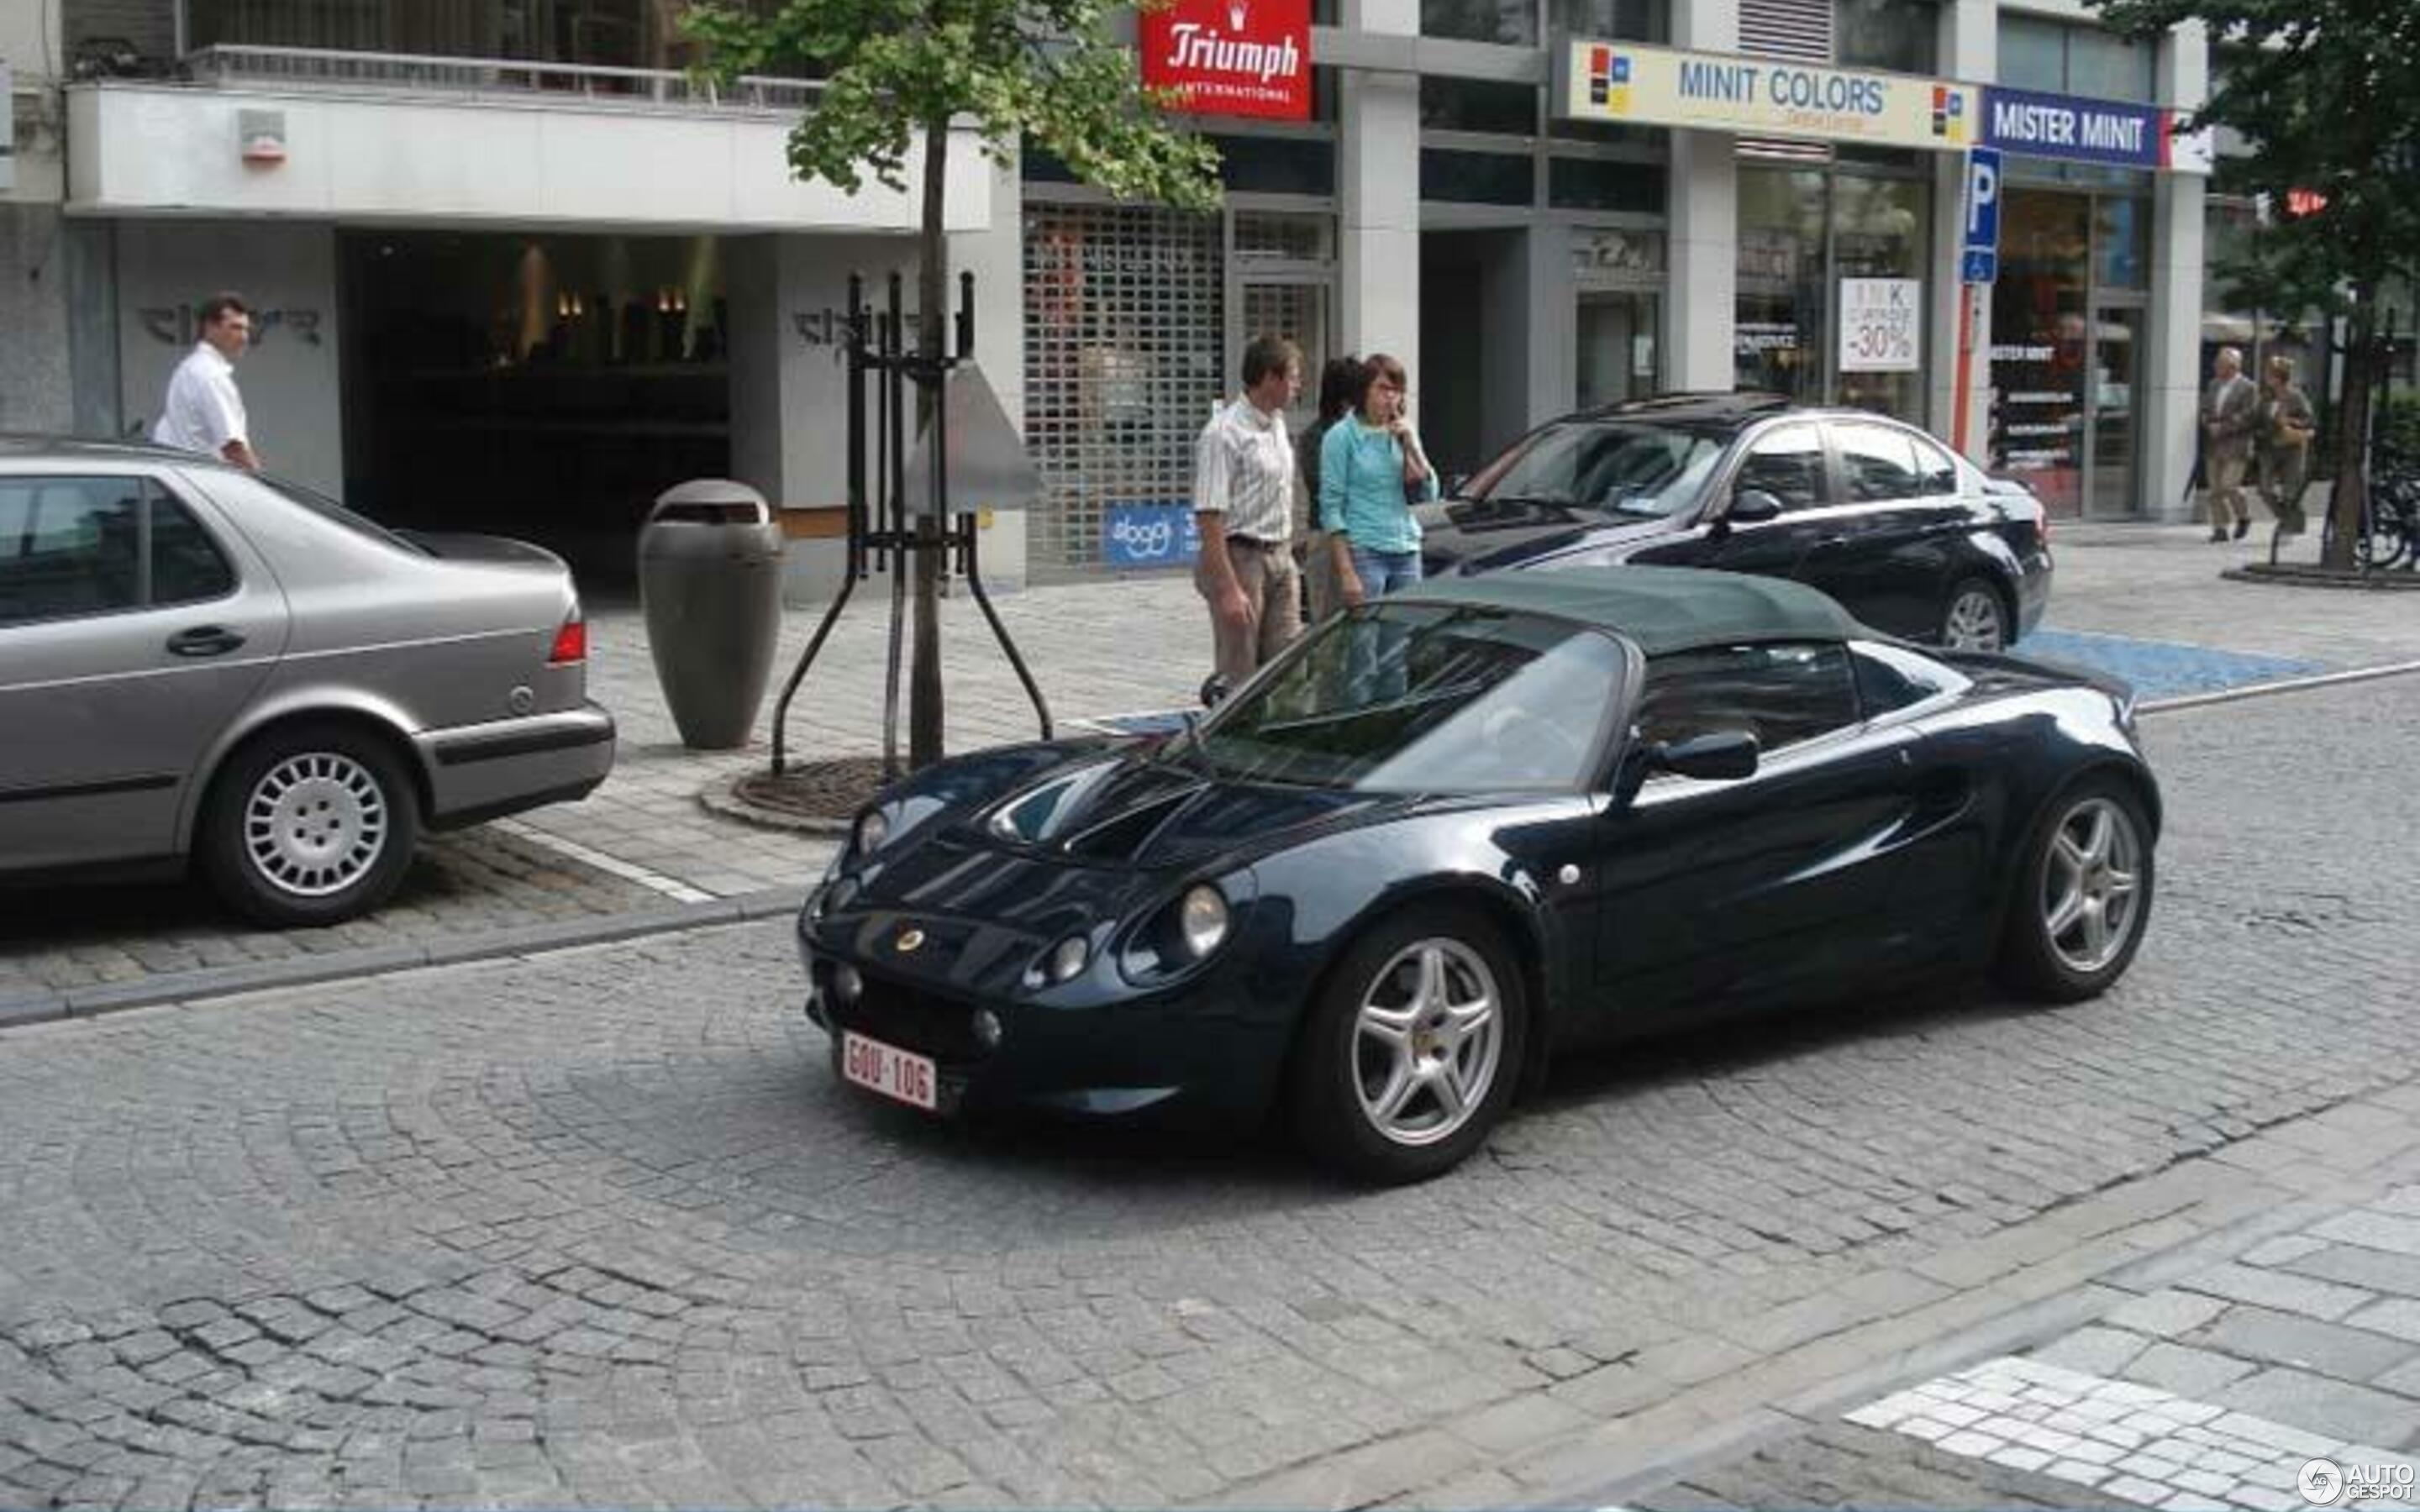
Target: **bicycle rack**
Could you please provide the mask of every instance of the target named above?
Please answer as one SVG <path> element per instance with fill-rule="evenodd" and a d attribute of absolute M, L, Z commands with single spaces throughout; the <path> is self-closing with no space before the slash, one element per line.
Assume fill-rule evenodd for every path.
<path fill-rule="evenodd" d="M 862 275 L 849 277 L 845 335 L 848 534 L 845 573 L 837 594 L 785 682 L 773 717 L 771 771 L 778 777 L 787 769 L 786 721 L 795 695 L 847 605 L 856 585 L 876 570 L 889 574 L 892 587 L 885 682 L 883 774 L 886 784 L 900 778 L 898 737 L 901 667 L 908 577 L 926 553 L 941 552 L 941 566 L 963 578 L 1036 712 L 1043 739 L 1054 738 L 1053 721 L 1043 694 L 990 600 L 978 569 L 978 524 L 974 512 L 961 512 L 947 529 L 926 532 L 910 519 L 905 486 L 910 418 L 907 383 L 928 398 L 933 516 L 948 521 L 947 422 L 942 392 L 951 372 L 973 356 L 974 276 L 961 272 L 953 351 L 928 360 L 906 348 L 902 274 L 894 270 L 888 276 L 887 307 L 877 315 L 865 307 Z M 868 500 L 866 390 L 871 378 L 875 393 L 875 480 Z"/>

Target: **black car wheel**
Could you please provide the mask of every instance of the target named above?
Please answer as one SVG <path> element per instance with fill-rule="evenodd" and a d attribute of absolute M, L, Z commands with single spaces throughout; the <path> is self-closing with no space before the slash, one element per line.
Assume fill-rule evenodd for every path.
<path fill-rule="evenodd" d="M 1950 650 L 1999 651 L 2009 642 L 2008 609 L 2004 600 L 1993 584 L 1978 579 L 1961 579 L 1949 594 L 1943 613 L 1939 637 L 1940 643 Z"/>
<path fill-rule="evenodd" d="M 2126 971 L 2139 947 L 2151 905 L 2155 875 L 2150 826 L 2140 800 L 2123 782 L 2096 777 L 2071 786 L 2053 801 L 2028 839 L 2021 882 L 2006 921 L 1999 973 L 2009 987 L 2054 1002 L 2074 1002 L 2101 995 Z"/>
<path fill-rule="evenodd" d="M 256 922 L 279 927 L 332 924 L 361 915 L 391 896 L 409 866 L 418 836 L 417 796 L 407 772 L 388 747 L 371 735 L 341 726 L 317 725 L 273 731 L 239 751 L 218 777 L 197 837 L 198 859 L 209 881 L 231 908 Z"/>
<path fill-rule="evenodd" d="M 1511 1100 L 1526 1042 L 1527 1009 L 1518 970 L 1497 930 L 1467 909 L 1424 904 L 1380 924 L 1354 944 L 1326 982 L 1291 1071 L 1294 1128 L 1311 1154 L 1357 1180 L 1390 1184 L 1427 1180 L 1458 1165 L 1484 1139 Z"/>

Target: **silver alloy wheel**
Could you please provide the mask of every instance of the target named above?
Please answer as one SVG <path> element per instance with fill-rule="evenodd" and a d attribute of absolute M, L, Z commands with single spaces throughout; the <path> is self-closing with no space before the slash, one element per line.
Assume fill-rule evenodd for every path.
<path fill-rule="evenodd" d="M 1357 1017 L 1352 1067 L 1358 1105 L 1373 1130 L 1394 1144 L 1410 1147 L 1430 1146 L 1450 1137 L 1476 1114 L 1496 1081 L 1502 1044 L 1501 997 L 1489 964 L 1476 950 L 1455 938 L 1438 937 L 1416 941 L 1400 951 L 1374 976 Z"/>
<path fill-rule="evenodd" d="M 376 865 L 387 843 L 391 826 L 387 797 L 373 772 L 349 755 L 324 751 L 290 755 L 256 781 L 243 808 L 243 851 L 256 874 L 275 889 L 296 897 L 325 898 L 354 885 Z"/>
<path fill-rule="evenodd" d="M 1958 594 L 1946 615 L 1944 640 L 1949 649 L 1994 652 L 2003 648 L 2006 631 L 2003 607 L 1997 595 L 1988 588 L 1970 586 Z"/>
<path fill-rule="evenodd" d="M 2120 803 L 2103 795 L 2081 800 L 2062 817 L 2053 834 L 2040 903 L 2042 922 L 2051 950 L 2068 969 L 2086 976 L 2102 971 L 2119 956 L 2133 933 L 2141 904 L 2141 845 L 2134 821 Z"/>

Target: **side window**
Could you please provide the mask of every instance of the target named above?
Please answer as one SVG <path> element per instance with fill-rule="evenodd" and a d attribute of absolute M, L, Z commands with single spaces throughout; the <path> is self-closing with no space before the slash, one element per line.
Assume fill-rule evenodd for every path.
<path fill-rule="evenodd" d="M 1649 663 L 1637 722 L 1645 740 L 1676 741 L 1705 733 L 1745 729 L 1756 735 L 1762 751 L 1770 752 L 1858 723 L 1859 710 L 1847 652 L 1832 643 L 1774 643 L 1701 649 L 1653 657 Z"/>
<path fill-rule="evenodd" d="M 1958 671 L 1918 653 L 1893 646 L 1859 642 L 1851 649 L 1855 683 L 1866 718 L 1873 718 L 1967 687 L 1971 681 Z"/>
<path fill-rule="evenodd" d="M 0 625 L 82 616 L 136 607 L 141 602 L 140 543 L 144 486 L 139 478 L 0 477 Z"/>
<path fill-rule="evenodd" d="M 210 600 L 225 595 L 235 588 L 235 576 L 230 564 L 204 528 L 182 504 L 154 487 L 150 491 L 152 576 L 150 603 L 158 606 Z"/>
<path fill-rule="evenodd" d="M 1956 466 L 1949 453 L 1928 440 L 1919 439 L 1913 441 L 1917 460 L 1919 494 L 1925 498 L 1953 496 L 1960 491 L 1959 475 Z"/>
<path fill-rule="evenodd" d="M 1906 434 L 1888 427 L 1851 423 L 1834 425 L 1834 436 L 1840 452 L 1847 496 L 1853 503 L 1920 498 L 1922 492 L 1914 442 Z"/>
<path fill-rule="evenodd" d="M 1823 449 L 1820 429 L 1812 424 L 1793 424 L 1767 433 L 1752 444 L 1734 479 L 1733 492 L 1758 488 L 1775 495 L 1788 512 L 1819 507 L 1829 500 Z"/>

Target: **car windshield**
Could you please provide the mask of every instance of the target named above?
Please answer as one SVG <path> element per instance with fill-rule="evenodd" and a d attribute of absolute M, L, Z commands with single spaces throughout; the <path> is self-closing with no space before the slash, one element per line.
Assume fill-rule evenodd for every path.
<path fill-rule="evenodd" d="M 388 529 L 340 503 L 297 483 L 266 474 L 255 474 L 255 480 L 282 498 L 347 529 L 412 554 L 426 556 L 432 554 L 427 548 Z"/>
<path fill-rule="evenodd" d="M 1325 623 L 1292 656 L 1204 724 L 1184 749 L 1216 777 L 1376 792 L 1471 792 L 1575 788 L 1590 776 L 1608 712 L 1619 696 L 1626 664 L 1621 643 L 1600 631 L 1556 620 L 1482 608 L 1392 603 L 1360 608 Z"/>
<path fill-rule="evenodd" d="M 1546 426 L 1473 482 L 1466 491 L 1473 499 L 1561 504 L 1628 516 L 1658 517 L 1677 513 L 1695 501 L 1726 447 L 1724 438 L 1676 426 L 1632 423 L 1579 420 Z"/>

